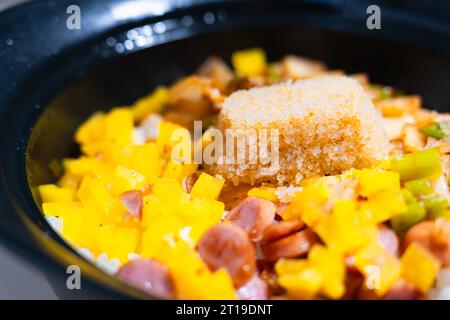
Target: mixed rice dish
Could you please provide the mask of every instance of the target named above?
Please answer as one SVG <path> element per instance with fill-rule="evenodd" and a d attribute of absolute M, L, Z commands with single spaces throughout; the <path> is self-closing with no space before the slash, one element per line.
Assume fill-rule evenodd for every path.
<path fill-rule="evenodd" d="M 193 75 L 182 78 L 169 87 L 159 87 L 130 106 L 113 108 L 110 112 L 96 112 L 78 128 L 74 138 L 80 146 L 80 157 L 51 162 L 58 182 L 39 186 L 43 214 L 54 229 L 84 257 L 108 273 L 154 297 L 176 299 L 450 299 L 450 115 L 424 109 L 419 96 L 405 94 L 391 87 L 371 84 L 365 74 L 346 74 L 339 70 L 330 70 L 321 62 L 289 54 L 278 62 L 268 63 L 264 51 L 258 48 L 236 51 L 231 58 L 233 69 L 218 57 L 209 57 Z M 244 145 L 234 144 L 241 137 Z"/>

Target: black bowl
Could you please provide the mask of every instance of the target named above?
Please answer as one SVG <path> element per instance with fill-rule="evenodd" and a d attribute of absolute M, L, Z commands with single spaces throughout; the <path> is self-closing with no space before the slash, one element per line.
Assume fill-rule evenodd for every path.
<path fill-rule="evenodd" d="M 87 1 L 62 0 L 58 1 L 36 1 L 0 14 L 0 107 L 1 135 L 0 240 L 10 248 L 42 269 L 61 298 L 111 298 L 144 297 L 141 293 L 108 276 L 83 259 L 52 230 L 41 214 L 35 192 L 36 185 L 55 181 L 48 167 L 50 160 L 77 155 L 77 146 L 72 142 L 75 128 L 95 110 L 128 104 L 151 91 L 156 85 L 170 83 L 182 76 L 191 73 L 208 55 L 217 54 L 227 60 L 233 50 L 257 46 L 265 49 L 270 59 L 274 60 L 287 53 L 300 54 L 325 61 L 329 67 L 354 72 L 368 72 L 372 81 L 395 86 L 404 91 L 422 95 L 426 107 L 450 112 L 450 44 L 450 8 L 439 1 L 431 1 L 426 5 L 420 1 L 379 1 L 382 15 L 382 29 L 369 31 L 366 27 L 368 1 L 137 1 L 115 0 Z M 82 290 L 68 290 L 66 286 L 66 267 L 73 264 L 80 266 L 83 275 Z M 81 8 L 82 20 L 81 30 L 67 30 L 66 25 L 66 8 L 75 2 Z"/>

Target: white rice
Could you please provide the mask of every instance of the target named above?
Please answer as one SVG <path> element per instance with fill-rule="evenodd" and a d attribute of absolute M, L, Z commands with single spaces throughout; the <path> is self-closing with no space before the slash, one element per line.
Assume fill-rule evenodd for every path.
<path fill-rule="evenodd" d="M 436 283 L 434 288 L 430 290 L 429 297 L 430 300 L 450 300 L 450 268 L 446 268 L 440 270 L 437 276 Z"/>

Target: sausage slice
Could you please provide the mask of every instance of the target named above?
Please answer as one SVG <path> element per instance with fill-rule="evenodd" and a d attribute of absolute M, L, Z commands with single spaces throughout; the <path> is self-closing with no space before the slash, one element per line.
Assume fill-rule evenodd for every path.
<path fill-rule="evenodd" d="M 228 214 L 225 220 L 241 228 L 248 233 L 252 241 L 258 241 L 262 239 L 264 230 L 271 224 L 275 216 L 276 207 L 271 201 L 255 197 L 248 197 Z"/>
<path fill-rule="evenodd" d="M 306 225 L 299 220 L 286 220 L 275 224 L 272 224 L 265 229 L 263 233 L 262 243 L 268 243 L 290 235 L 296 232 L 301 230 Z"/>
<path fill-rule="evenodd" d="M 116 275 L 120 279 L 127 283 L 140 289 L 149 294 L 156 294 L 164 298 L 170 299 L 174 297 L 174 286 L 167 266 L 160 262 L 149 259 L 138 259 L 129 262 L 121 267 Z"/>
<path fill-rule="evenodd" d="M 221 268 L 225 268 L 230 275 L 235 286 L 239 287 L 251 279 L 256 270 L 255 253 L 254 247 L 247 234 L 241 228 L 228 224 L 220 224 L 214 226 L 205 232 L 197 243 L 197 250 L 202 259 L 213 272 Z"/>
<path fill-rule="evenodd" d="M 310 229 L 306 229 L 296 233 L 278 240 L 269 243 L 262 246 L 262 250 L 264 255 L 264 260 L 270 262 L 276 261 L 281 258 L 288 258 L 301 257 L 306 255 L 309 251 L 313 245 L 319 241 L 317 235 Z"/>

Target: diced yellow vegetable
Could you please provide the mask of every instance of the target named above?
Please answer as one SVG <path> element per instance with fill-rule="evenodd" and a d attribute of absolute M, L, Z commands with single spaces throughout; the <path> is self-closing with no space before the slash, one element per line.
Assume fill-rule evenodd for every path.
<path fill-rule="evenodd" d="M 171 242 L 175 241 L 173 239 L 178 235 L 181 228 L 180 222 L 178 218 L 171 216 L 164 216 L 157 219 L 148 221 L 148 226 L 143 233 L 142 237 L 141 250 L 140 254 L 145 257 L 154 258 L 158 256 L 163 250 L 165 246 L 167 241 Z"/>
<path fill-rule="evenodd" d="M 330 196 L 330 192 L 323 180 L 318 180 L 304 187 L 302 191 L 298 192 L 291 203 L 286 209 L 283 214 L 283 219 L 287 220 L 296 219 L 302 219 L 306 223 L 311 226 L 315 225 L 322 217 L 325 214 L 322 208 L 328 200 Z"/>
<path fill-rule="evenodd" d="M 217 178 L 205 173 L 202 173 L 197 180 L 192 188 L 191 192 L 191 196 L 201 198 L 213 199 L 217 199 L 222 189 L 224 184 L 224 180 Z"/>
<path fill-rule="evenodd" d="M 158 136 L 156 141 L 159 151 L 162 155 L 167 157 L 171 156 L 172 148 L 179 143 L 180 143 L 180 139 L 176 140 L 172 139 L 172 134 L 177 131 L 182 134 L 183 132 L 187 133 L 190 138 L 189 132 L 183 127 L 177 124 L 172 123 L 167 121 L 163 121 L 160 123 Z M 192 151 L 191 148 L 188 149 Z"/>
<path fill-rule="evenodd" d="M 70 209 L 66 208 L 61 216 L 63 219 L 62 233 L 64 237 L 75 244 L 79 244 L 81 242 L 82 234 L 82 230 L 84 222 L 85 216 L 85 210 L 74 206 Z"/>
<path fill-rule="evenodd" d="M 160 86 L 155 89 L 152 93 L 147 96 L 141 98 L 134 103 L 132 107 L 133 116 L 136 121 L 141 121 L 147 116 L 152 113 L 160 113 L 168 101 L 168 91 L 166 87 Z"/>
<path fill-rule="evenodd" d="M 401 267 L 402 275 L 406 280 L 410 282 L 418 289 L 424 293 L 426 293 L 433 285 L 440 267 L 440 262 L 426 249 L 419 244 L 414 242 L 409 245 L 407 249 L 401 258 Z"/>
<path fill-rule="evenodd" d="M 267 65 L 266 57 L 265 52 L 261 49 L 256 48 L 252 49 L 248 49 L 239 51 L 235 51 L 232 55 L 232 62 L 233 66 L 237 73 L 242 75 L 251 77 L 261 75 L 265 72 Z"/>
<path fill-rule="evenodd" d="M 110 167 L 111 165 L 107 163 L 101 161 L 96 158 L 82 157 L 76 159 L 64 159 L 64 166 L 67 172 L 77 176 L 95 175 L 102 171 L 106 169 L 106 167 Z"/>
<path fill-rule="evenodd" d="M 171 160 L 172 161 L 169 161 L 164 170 L 162 174 L 162 177 L 167 178 L 174 178 L 180 181 L 196 172 L 199 165 L 195 164 L 188 164 L 178 163 Z"/>
<path fill-rule="evenodd" d="M 81 182 L 81 177 L 70 172 L 66 172 L 61 178 L 58 183 L 58 185 L 62 188 L 77 190 L 79 186 L 80 180 Z"/>
<path fill-rule="evenodd" d="M 157 259 L 162 262 L 168 265 L 171 275 L 174 280 L 176 295 L 177 299 L 236 299 L 236 293 L 231 278 L 225 270 L 220 269 L 215 272 L 211 272 L 203 262 L 196 252 L 181 245 L 179 244 L 173 246 L 168 246 L 158 255 Z"/>
<path fill-rule="evenodd" d="M 76 212 L 80 212 L 79 208 L 80 209 L 82 209 L 82 206 L 80 202 L 44 202 L 42 205 L 43 211 L 46 216 L 54 216 L 63 217 L 65 213 L 66 212 L 70 212 L 74 211 Z"/>
<path fill-rule="evenodd" d="M 127 147 L 122 149 L 119 162 L 120 164 L 145 176 L 148 183 L 153 183 L 160 174 L 161 172 L 161 161 L 156 143 L 149 142 L 143 145 L 136 145 Z"/>
<path fill-rule="evenodd" d="M 369 197 L 367 201 L 363 206 L 369 208 L 371 213 L 372 218 L 375 223 L 378 223 L 386 221 L 395 216 L 404 213 L 407 209 L 407 207 L 400 188 L 395 189 L 387 189 L 379 192 Z"/>
<path fill-rule="evenodd" d="M 354 201 L 346 200 L 341 200 L 336 202 L 334 207 L 332 213 L 327 215 L 311 228 L 320 236 L 327 246 L 341 252 L 350 254 L 367 245 L 376 238 L 376 229 L 375 224 L 371 221 L 369 213 L 365 210 L 358 210 Z"/>
<path fill-rule="evenodd" d="M 82 151 L 87 155 L 91 156 L 95 156 L 104 149 L 104 145 L 105 119 L 105 115 L 101 112 L 97 112 L 92 115 L 89 119 L 80 126 L 75 135 L 75 139 L 81 146 Z"/>
<path fill-rule="evenodd" d="M 41 198 L 43 202 L 70 202 L 74 201 L 75 195 L 75 193 L 73 189 L 67 188 L 62 188 L 57 186 L 53 184 L 49 184 L 47 185 L 42 185 L 38 187 L 39 192 Z"/>
<path fill-rule="evenodd" d="M 360 185 L 360 195 L 367 197 L 373 195 L 383 190 L 388 189 L 400 189 L 400 177 L 397 172 L 393 172 L 377 169 L 367 169 L 365 170 L 361 170 L 356 172 Z"/>
<path fill-rule="evenodd" d="M 294 298 L 305 299 L 312 299 L 319 293 L 333 299 L 338 299 L 344 294 L 345 290 L 344 280 L 345 278 L 345 271 L 344 256 L 337 251 L 328 249 L 320 245 L 315 245 L 311 250 L 307 259 L 280 259 L 275 265 L 275 271 L 278 276 L 277 280 L 278 284 L 287 290 L 288 294 Z"/>
<path fill-rule="evenodd" d="M 326 296 L 333 299 L 339 299 L 345 292 L 345 286 L 344 282 L 345 276 L 345 270 L 344 257 L 340 252 L 326 248 L 320 245 L 315 245 L 311 250 L 308 256 L 308 260 L 323 276 L 323 282 L 321 292 Z"/>
<path fill-rule="evenodd" d="M 294 274 L 282 275 L 278 277 L 277 281 L 280 286 L 287 290 L 288 295 L 293 298 L 300 299 L 311 299 L 315 298 L 321 287 L 323 283 L 324 276 L 318 271 L 312 268 L 305 268 Z"/>
<path fill-rule="evenodd" d="M 375 290 L 375 292 L 381 296 L 399 279 L 401 270 L 400 261 L 377 242 L 373 242 L 368 246 L 364 248 L 354 255 L 354 264 L 365 277 L 366 286 L 370 289 Z"/>
<path fill-rule="evenodd" d="M 140 190 L 147 182 L 146 177 L 143 175 L 135 171 L 120 165 L 115 168 L 113 173 L 112 182 L 113 193 L 116 195 L 119 195 L 124 192 L 131 190 Z"/>
<path fill-rule="evenodd" d="M 256 187 L 258 188 L 253 188 L 248 191 L 247 195 L 250 196 L 258 197 L 264 199 L 272 201 L 276 201 L 278 199 L 275 190 L 275 188 L 269 187 Z"/>
<path fill-rule="evenodd" d="M 100 252 L 104 252 L 108 254 L 109 257 L 117 258 L 123 263 L 127 262 L 129 253 L 135 252 L 138 244 L 139 235 L 139 231 L 135 228 L 123 227 L 119 227 L 112 232 L 108 233 L 102 233 L 103 239 L 100 235 L 99 244 L 99 248 Z"/>

